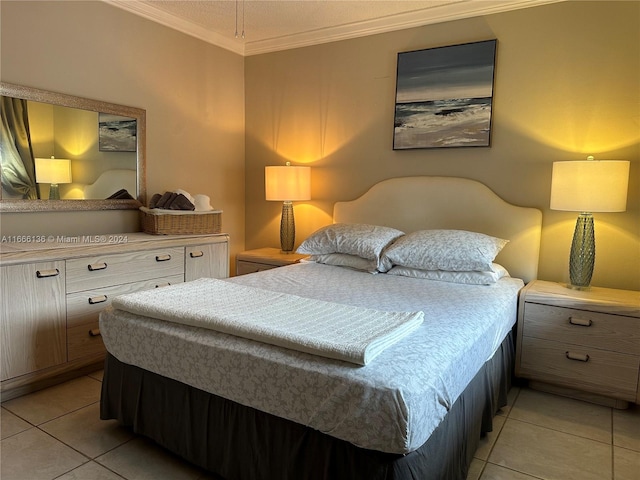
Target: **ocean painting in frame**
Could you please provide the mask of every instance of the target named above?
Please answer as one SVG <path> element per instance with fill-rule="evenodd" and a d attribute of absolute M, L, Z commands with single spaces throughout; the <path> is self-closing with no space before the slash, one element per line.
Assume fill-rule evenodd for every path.
<path fill-rule="evenodd" d="M 407 52 L 398 53 L 393 150 L 428 148 L 490 146 L 492 102 L 496 44 L 496 39 L 479 42 Z"/>
<path fill-rule="evenodd" d="M 137 122 L 135 118 L 99 112 L 99 151 L 108 152 L 135 152 L 137 141 Z"/>

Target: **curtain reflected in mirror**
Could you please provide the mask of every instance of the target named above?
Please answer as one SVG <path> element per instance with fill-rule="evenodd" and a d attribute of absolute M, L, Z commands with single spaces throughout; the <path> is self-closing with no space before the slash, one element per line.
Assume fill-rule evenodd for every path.
<path fill-rule="evenodd" d="M 0 211 L 24 212 L 35 211 L 136 209 L 146 201 L 145 163 L 146 145 L 146 112 L 142 109 L 0 82 L 0 98 L 2 106 L 2 127 L 0 141 L 0 166 L 1 180 Z M 52 167 L 64 163 L 66 172 L 53 172 Z"/>
<path fill-rule="evenodd" d="M 36 182 L 35 161 L 31 141 L 27 101 L 23 99 L 1 96 L 1 115 L 2 121 L 0 143 L 2 197 L 16 199 L 40 199 L 38 184 Z"/>

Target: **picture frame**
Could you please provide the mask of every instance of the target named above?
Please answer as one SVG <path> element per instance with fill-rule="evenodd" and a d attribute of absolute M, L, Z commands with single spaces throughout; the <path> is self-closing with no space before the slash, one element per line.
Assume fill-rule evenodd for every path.
<path fill-rule="evenodd" d="M 137 148 L 137 122 L 135 118 L 100 112 L 98 114 L 99 138 L 99 151 L 104 152 L 135 152 Z"/>
<path fill-rule="evenodd" d="M 497 39 L 398 53 L 393 146 L 393 150 L 462 147 L 489 147 L 491 143 L 491 131 L 495 60 Z"/>

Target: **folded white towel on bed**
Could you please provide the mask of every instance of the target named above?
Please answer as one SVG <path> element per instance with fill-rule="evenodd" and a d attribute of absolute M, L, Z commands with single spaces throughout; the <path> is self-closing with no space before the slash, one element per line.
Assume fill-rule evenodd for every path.
<path fill-rule="evenodd" d="M 423 312 L 390 312 L 370 309 L 312 299 L 235 284 L 221 280 L 207 278 L 163 288 L 132 293 L 114 298 L 112 304 L 114 308 L 145 316 L 217 331 L 300 351 L 359 364 L 364 366 L 388 347 L 419 327 L 424 318 Z"/>

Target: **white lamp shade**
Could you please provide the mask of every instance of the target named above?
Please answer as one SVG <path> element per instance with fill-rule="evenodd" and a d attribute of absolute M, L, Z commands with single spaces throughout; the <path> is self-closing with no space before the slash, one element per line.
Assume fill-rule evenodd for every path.
<path fill-rule="evenodd" d="M 48 183 L 52 184 L 71 183 L 72 179 L 71 172 L 71 160 L 67 159 L 43 158 L 35 158 L 36 178 L 37 183 Z"/>
<path fill-rule="evenodd" d="M 273 201 L 301 201 L 310 199 L 310 167 L 306 166 L 267 166 L 265 169 L 265 186 L 266 200 Z"/>
<path fill-rule="evenodd" d="M 587 212 L 621 212 L 626 210 L 629 170 L 630 162 L 612 160 L 606 161 L 588 160 L 586 161 L 562 161 L 553 163 L 551 194 L 550 209 L 557 210 Z"/>

